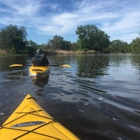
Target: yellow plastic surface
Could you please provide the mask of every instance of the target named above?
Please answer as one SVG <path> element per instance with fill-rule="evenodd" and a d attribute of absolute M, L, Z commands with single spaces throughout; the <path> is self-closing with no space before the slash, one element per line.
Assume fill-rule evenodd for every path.
<path fill-rule="evenodd" d="M 64 65 L 59 65 L 60 67 L 67 68 L 71 68 L 71 66 L 67 64 L 62 64 Z"/>
<path fill-rule="evenodd" d="M 58 122 L 54 120 L 54 118 L 49 115 L 37 102 L 28 94 L 22 102 L 9 118 L 8 118 L 0 128 L 0 140 L 79 140 L 79 138 L 77 137 L 67 129 L 59 123 Z M 38 123 L 33 123 L 36 122 Z"/>
<path fill-rule="evenodd" d="M 22 67 L 24 65 L 22 64 L 13 64 L 8 67 Z"/>
<path fill-rule="evenodd" d="M 50 70 L 50 67 L 48 66 L 31 66 L 29 69 L 29 75 L 32 76 L 46 76 L 44 75 L 49 74 Z"/>

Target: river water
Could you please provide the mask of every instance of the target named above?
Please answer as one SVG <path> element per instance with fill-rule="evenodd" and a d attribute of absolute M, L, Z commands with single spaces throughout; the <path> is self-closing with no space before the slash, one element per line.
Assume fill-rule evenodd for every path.
<path fill-rule="evenodd" d="M 111 54 L 109 55 L 96 55 L 60 56 L 47 56 L 51 64 L 68 64 L 73 67 L 69 68 L 51 67 L 51 71 L 49 77 L 47 78 L 34 81 L 29 75 L 28 71 L 31 60 L 31 57 L 0 57 L 0 126 L 16 108 L 27 94 L 29 93 L 36 98 L 37 102 L 50 114 L 58 121 L 70 130 L 82 140 L 140 140 L 140 55 L 130 54 Z M 20 63 L 24 64 L 24 67 L 9 68 L 9 64 Z"/>

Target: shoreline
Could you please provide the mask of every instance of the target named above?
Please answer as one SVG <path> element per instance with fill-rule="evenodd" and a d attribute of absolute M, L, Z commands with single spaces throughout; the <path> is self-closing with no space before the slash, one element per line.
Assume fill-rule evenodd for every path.
<path fill-rule="evenodd" d="M 45 53 L 45 55 L 75 55 L 90 54 L 119 54 L 120 55 L 124 53 L 104 53 L 98 52 L 97 52 L 93 50 L 83 51 L 78 51 L 80 50 L 76 51 L 72 51 L 70 50 L 71 51 L 61 50 L 54 50 L 56 51 L 52 50 L 44 49 L 43 50 Z M 29 54 L 11 54 L 13 53 L 5 54 L 7 53 L 3 50 L 0 50 L 0 57 L 13 56 L 32 56 Z M 131 53 L 125 53 L 126 54 L 133 54 Z"/>
<path fill-rule="evenodd" d="M 47 50 L 43 49 L 43 51 L 44 51 L 46 55 L 70 55 L 85 54 L 95 54 L 95 51 L 91 50 L 87 51 L 72 51 L 58 50 L 53 51 L 55 50 Z M 13 53 L 5 54 L 7 53 L 3 50 L 0 50 L 0 56 L 29 56 L 29 54 L 11 54 Z"/>

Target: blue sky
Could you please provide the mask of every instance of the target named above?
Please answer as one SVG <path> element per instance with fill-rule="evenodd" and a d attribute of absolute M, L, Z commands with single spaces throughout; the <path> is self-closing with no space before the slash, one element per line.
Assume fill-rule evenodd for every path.
<path fill-rule="evenodd" d="M 62 36 L 65 40 L 73 42 L 77 42 L 77 37 L 75 33 L 76 30 L 79 25 L 95 25 L 110 36 L 110 40 L 120 39 L 128 43 L 131 43 L 133 39 L 140 36 L 140 0 L 0 0 L 0 28 L 2 28 L 9 25 L 9 24 L 16 25 L 20 27 L 25 26 L 28 34 L 27 37 L 28 40 L 32 40 L 39 44 L 46 43 L 56 35 Z"/>

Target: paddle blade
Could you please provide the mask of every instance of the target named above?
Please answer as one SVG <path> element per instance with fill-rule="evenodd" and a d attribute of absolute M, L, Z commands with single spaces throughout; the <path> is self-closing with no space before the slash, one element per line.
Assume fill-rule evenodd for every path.
<path fill-rule="evenodd" d="M 51 66 L 59 66 L 65 68 L 71 68 L 71 66 L 67 64 L 63 64 L 59 65 L 48 65 Z M 22 64 L 13 64 L 8 67 L 22 67 L 24 65 Z M 31 65 L 30 64 L 30 66 L 31 66 Z"/>
<path fill-rule="evenodd" d="M 61 64 L 63 65 L 59 65 L 60 67 L 67 68 L 71 68 L 71 66 L 67 64 Z"/>
<path fill-rule="evenodd" d="M 13 64 L 8 67 L 22 67 L 24 65 L 22 64 Z"/>

